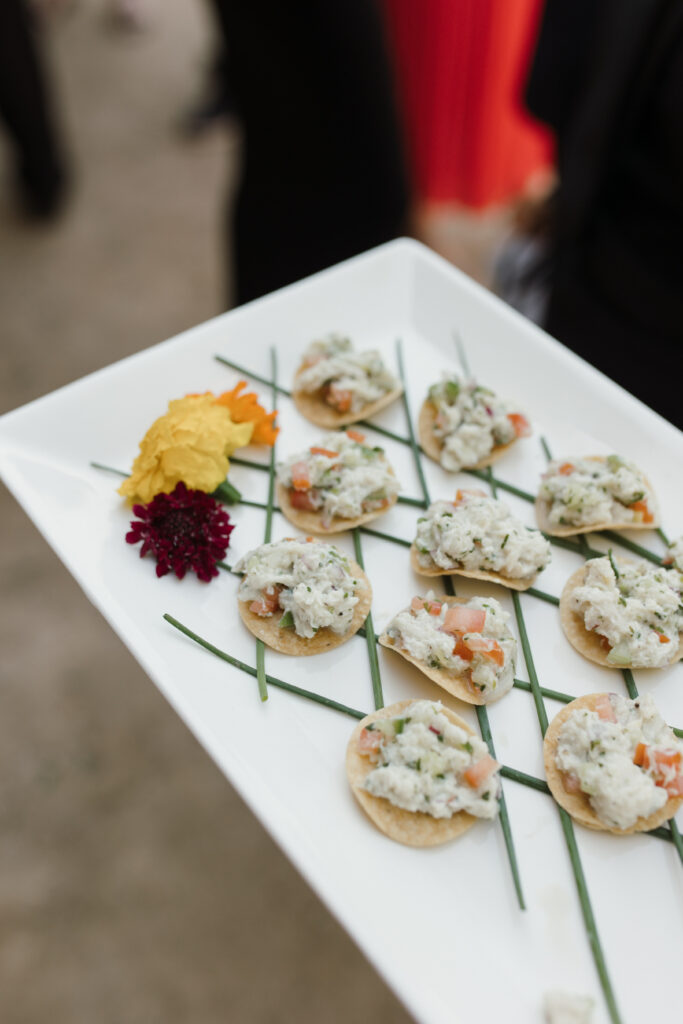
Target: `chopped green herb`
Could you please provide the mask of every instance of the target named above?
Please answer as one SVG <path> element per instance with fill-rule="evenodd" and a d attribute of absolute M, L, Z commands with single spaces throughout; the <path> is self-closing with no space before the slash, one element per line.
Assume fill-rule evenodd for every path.
<path fill-rule="evenodd" d="M 291 611 L 286 611 L 280 620 L 278 624 L 280 628 L 294 628 L 294 621 L 293 616 Z"/>
<path fill-rule="evenodd" d="M 508 540 L 510 535 L 506 534 L 501 544 L 501 550 L 504 548 Z"/>

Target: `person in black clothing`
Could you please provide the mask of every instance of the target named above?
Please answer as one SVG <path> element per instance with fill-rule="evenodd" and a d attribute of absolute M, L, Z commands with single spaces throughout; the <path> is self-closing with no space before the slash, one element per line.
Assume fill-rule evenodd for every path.
<path fill-rule="evenodd" d="M 679 427 L 683 427 L 683 405 L 680 373 L 683 327 L 683 1 L 674 0 L 547 0 L 538 44 L 527 89 L 529 111 L 555 130 L 558 143 L 559 187 L 550 207 L 549 245 L 550 291 L 543 326 L 553 335 Z"/>
<path fill-rule="evenodd" d="M 67 172 L 64 151 L 52 103 L 41 50 L 31 11 L 24 0 L 0 0 L 0 121 L 4 122 L 15 153 L 16 177 L 24 207 L 28 214 L 41 218 L 53 217 L 60 209 L 66 194 Z"/>
<path fill-rule="evenodd" d="M 229 86 L 243 130 L 244 161 L 235 203 L 229 208 L 228 241 L 234 254 L 236 303 L 243 303 L 401 234 L 407 218 L 408 191 L 402 146 L 380 16 L 373 0 L 303 0 L 295 5 L 275 0 L 213 0 L 226 45 Z"/>

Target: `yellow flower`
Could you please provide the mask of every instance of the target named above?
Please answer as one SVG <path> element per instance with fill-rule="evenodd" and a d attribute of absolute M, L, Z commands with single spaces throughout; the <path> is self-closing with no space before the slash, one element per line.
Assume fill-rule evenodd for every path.
<path fill-rule="evenodd" d="M 140 444 L 140 453 L 135 460 L 131 475 L 119 489 L 119 493 L 130 499 L 147 503 L 161 492 L 170 493 L 181 480 L 188 488 L 210 493 L 225 480 L 229 467 L 228 455 L 249 443 L 254 428 L 252 423 L 237 424 L 233 422 L 227 409 L 217 404 L 212 394 L 188 397 L 171 401 L 167 413 L 156 420 L 149 429 Z"/>

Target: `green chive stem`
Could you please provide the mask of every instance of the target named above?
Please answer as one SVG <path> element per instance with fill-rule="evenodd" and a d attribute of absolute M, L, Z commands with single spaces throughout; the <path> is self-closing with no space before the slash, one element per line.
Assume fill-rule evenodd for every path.
<path fill-rule="evenodd" d="M 661 556 L 652 552 L 628 538 L 624 537 L 617 533 L 609 530 L 603 530 L 599 535 L 612 542 L 618 544 L 624 548 L 641 556 L 660 566 L 661 564 Z"/>
<path fill-rule="evenodd" d="M 364 534 L 388 541 L 395 544 L 410 548 L 412 546 L 411 542 L 367 527 L 359 527 L 360 531 Z"/>
<path fill-rule="evenodd" d="M 544 793 L 550 796 L 550 789 L 545 781 L 513 768 L 503 765 L 500 770 L 501 775 L 510 780 Z"/>
<path fill-rule="evenodd" d="M 540 442 L 547 460 L 549 463 L 552 459 L 552 454 L 546 439 L 543 435 L 540 438 Z"/>
<path fill-rule="evenodd" d="M 427 505 L 431 503 L 420 456 L 420 450 L 417 444 L 413 427 L 407 393 L 406 380 L 401 341 L 397 338 L 396 345 L 396 352 L 400 375 L 403 385 L 402 399 L 407 421 L 409 436 L 409 442 L 412 449 L 415 465 L 423 494 L 424 499 Z"/>
<path fill-rule="evenodd" d="M 499 478 L 495 477 L 495 482 L 497 487 L 532 503 L 535 502 L 535 496 L 530 493 L 504 481 Z M 489 481 L 488 472 L 471 468 L 469 469 L 463 469 L 462 472 L 471 475 L 488 482 Z"/>
<path fill-rule="evenodd" d="M 547 593 L 536 588 L 530 587 L 525 592 L 525 593 L 551 604 L 558 606 L 560 602 L 558 598 L 553 595 Z"/>
<path fill-rule="evenodd" d="M 666 547 L 669 547 L 670 541 L 662 527 L 656 527 L 656 531 L 660 538 L 662 540 Z"/>
<path fill-rule="evenodd" d="M 507 808 L 504 791 L 502 785 L 499 800 L 500 825 L 502 829 L 515 890 L 517 895 L 519 905 L 522 910 L 526 909 L 522 888 L 517 858 L 513 840 L 509 814 Z M 491 756 L 496 760 L 496 755 L 487 712 L 485 706 L 477 706 L 476 711 L 481 734 L 489 749 Z"/>
<path fill-rule="evenodd" d="M 268 695 L 266 682 L 265 661 L 265 644 L 260 638 L 256 638 L 256 675 L 259 695 L 262 702 L 268 700 Z"/>
<path fill-rule="evenodd" d="M 118 469 L 99 463 L 100 462 L 90 461 L 90 466 L 94 468 L 115 474 L 124 478 L 128 478 L 129 474 Z"/>
<path fill-rule="evenodd" d="M 230 456 L 230 463 L 267 472 L 269 471 L 269 465 L 267 464 L 241 458 L 234 456 Z"/>
<path fill-rule="evenodd" d="M 570 703 L 575 697 L 556 690 L 543 687 L 539 687 L 540 692 L 543 697 L 565 703 Z M 513 682 L 514 687 L 528 692 L 533 693 L 533 688 L 529 682 L 521 680 L 515 678 Z"/>
<path fill-rule="evenodd" d="M 250 378 L 266 386 L 272 387 L 273 390 L 288 397 L 292 397 L 290 391 L 255 373 L 232 361 L 221 355 L 215 355 L 215 359 L 219 362 L 235 370 L 242 375 Z"/>
<path fill-rule="evenodd" d="M 427 507 L 427 503 L 424 499 L 414 498 L 406 496 L 399 495 L 397 500 L 400 503 L 413 506 L 418 507 L 423 509 Z"/>
<path fill-rule="evenodd" d="M 377 654 L 376 637 L 374 629 L 371 610 L 369 611 L 365 622 L 365 635 L 369 659 L 374 703 L 376 711 L 384 706 L 384 701 L 379 663 Z M 359 529 L 355 528 L 353 532 L 354 547 L 356 560 L 362 569 L 364 569 L 361 541 Z"/>
<path fill-rule="evenodd" d="M 564 809 L 559 808 L 560 817 L 575 877 L 586 929 L 595 964 L 600 980 L 607 1005 L 610 1018 L 614 1024 L 621 1024 L 621 1019 L 607 969 L 588 892 L 587 886 L 578 850 L 573 824 L 569 815 Z"/>
<path fill-rule="evenodd" d="M 266 675 L 266 679 L 269 684 L 348 715 L 359 720 L 365 717 L 367 713 L 350 707 L 319 694 L 288 683 L 270 675 Z M 257 670 L 223 651 L 202 638 L 166 612 L 163 617 L 166 621 L 200 646 L 229 664 L 251 676 L 256 678 Z"/>
<path fill-rule="evenodd" d="M 676 848 L 682 863 L 683 863 L 683 839 L 676 823 L 675 819 L 672 818 L 669 823 L 672 840 Z"/>
<path fill-rule="evenodd" d="M 468 361 L 464 344 L 460 331 L 456 329 L 453 332 L 453 337 L 459 361 L 465 377 L 470 381 L 474 379 L 472 376 Z"/>

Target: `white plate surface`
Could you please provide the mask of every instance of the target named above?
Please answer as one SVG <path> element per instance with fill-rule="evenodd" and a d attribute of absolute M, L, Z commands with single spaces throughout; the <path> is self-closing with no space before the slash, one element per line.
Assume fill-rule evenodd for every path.
<path fill-rule="evenodd" d="M 419 244 L 403 239 L 190 330 L 4 416 L 0 422 L 0 470 L 9 487 L 92 600 L 286 853 L 418 1020 L 435 1024 L 541 1021 L 541 997 L 549 988 L 589 994 L 596 999 L 595 1024 L 610 1020 L 592 958 L 557 810 L 550 797 L 508 780 L 505 789 L 527 910 L 518 909 L 500 824 L 481 823 L 453 844 L 423 851 L 397 846 L 374 829 L 347 790 L 343 761 L 352 718 L 271 688 L 268 704 L 259 703 L 255 680 L 206 653 L 162 620 L 167 611 L 218 646 L 253 666 L 254 642 L 237 617 L 235 578 L 225 573 L 210 584 L 155 577 L 153 564 L 123 540 L 131 514 L 116 493 L 117 479 L 90 466 L 91 459 L 127 470 L 146 429 L 174 396 L 232 387 L 240 375 L 214 361 L 219 353 L 268 377 L 271 345 L 277 347 L 279 382 L 288 387 L 305 345 L 333 330 L 349 334 L 357 348 L 377 347 L 396 368 L 396 338 L 402 339 L 413 419 L 430 383 L 456 364 L 453 330 L 460 331 L 473 374 L 529 411 L 535 435 L 512 449 L 495 467 L 497 476 L 533 493 L 545 460 L 539 441 L 541 433 L 558 456 L 617 451 L 644 467 L 660 498 L 664 529 L 672 536 L 683 531 L 683 477 L 671 468 L 683 464 L 683 434 Z M 666 1019 L 679 1002 L 683 869 L 673 844 L 648 836 L 617 838 L 576 828 L 578 844 L 607 965 L 623 1021 Z M 570 648 L 562 635 L 555 607 L 526 595 L 522 603 L 541 685 L 576 695 L 608 689 L 626 693 L 621 674 L 589 664 Z M 356 638 L 330 654 L 296 660 L 267 651 L 267 672 L 365 711 L 373 707 L 366 643 Z M 519 689 L 488 709 L 497 756 L 505 764 L 542 778 L 541 736 L 532 697 Z M 374 591 L 373 612 L 376 631 L 423 586 L 410 570 L 406 549 L 365 535 L 361 548 Z M 444 698 L 477 728 L 477 719 L 392 653 L 379 649 L 385 703 L 411 697 Z M 653 693 L 667 721 L 683 726 L 683 669 L 680 664 L 658 673 L 635 673 L 640 690 Z M 280 457 L 314 442 L 320 431 L 300 418 L 289 399 L 280 397 Z M 263 540 L 265 512 L 239 506 L 229 558 L 233 560 Z M 538 586 L 556 596 L 580 559 L 556 547 Z M 409 447 L 380 437 L 409 496 L 421 496 Z M 373 527 L 411 540 L 419 510 L 399 505 Z M 267 474 L 234 465 L 229 475 L 246 497 L 266 501 Z M 447 497 L 473 478 L 448 476 L 426 458 L 423 463 L 432 498 Z M 404 410 L 398 402 L 376 421 L 405 436 Z M 491 593 L 513 612 L 505 590 L 462 581 L 459 594 Z M 501 495 L 531 526 L 534 510 L 522 499 Z M 633 535 L 657 553 L 664 548 L 655 533 Z M 276 513 L 272 538 L 289 535 L 293 529 Z M 267 454 L 254 448 L 238 454 L 266 461 Z M 267 387 L 255 386 L 266 406 L 272 406 Z M 516 675 L 528 679 L 521 654 Z M 561 706 L 547 700 L 550 719 Z M 352 554 L 350 537 L 338 542 Z"/>

